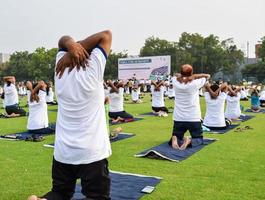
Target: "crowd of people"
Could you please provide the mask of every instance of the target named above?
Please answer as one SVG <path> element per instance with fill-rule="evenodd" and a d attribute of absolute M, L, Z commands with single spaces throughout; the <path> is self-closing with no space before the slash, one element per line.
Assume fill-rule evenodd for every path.
<path fill-rule="evenodd" d="M 52 190 L 40 198 L 34 195 L 28 198 L 31 200 L 45 199 L 50 200 L 70 199 L 74 193 L 76 179 L 81 178 L 82 192 L 88 199 L 110 199 L 110 180 L 107 159 L 111 154 L 108 125 L 108 116 L 112 123 L 132 122 L 135 117 L 124 110 L 124 101 L 129 97 L 133 103 L 142 103 L 141 97 L 145 93 L 150 93 L 151 97 L 150 109 L 156 116 L 167 117 L 169 112 L 164 99 L 174 100 L 173 125 L 172 134 L 169 140 L 169 144 L 173 149 L 184 150 L 188 147 L 194 147 L 203 144 L 203 129 L 218 130 L 228 129 L 232 121 L 238 121 L 243 112 L 239 101 L 251 100 L 250 108 L 254 112 L 258 112 L 261 106 L 265 106 L 265 89 L 260 85 L 245 86 L 239 85 L 233 85 L 220 81 L 212 82 L 209 74 L 194 74 L 192 65 L 186 64 L 182 66 L 180 72 L 164 80 L 157 78 L 157 80 L 137 80 L 136 75 L 127 81 L 117 80 L 104 80 L 104 73 L 107 57 L 110 51 L 112 37 L 110 31 L 102 31 L 76 43 L 70 36 L 63 36 L 58 43 L 59 50 L 56 59 L 55 89 L 58 106 L 55 135 L 55 145 L 52 172 L 53 185 Z M 27 130 L 33 134 L 44 134 L 49 131 L 48 122 L 47 104 L 56 105 L 54 98 L 53 86 L 52 82 L 45 83 L 44 81 L 34 82 L 28 81 L 24 83 L 20 82 L 17 84 L 14 76 L 3 77 L 4 86 L 0 91 L 6 113 L 4 117 L 18 117 L 28 115 Z M 19 104 L 19 96 L 27 96 L 28 114 Z M 204 97 L 206 104 L 206 112 L 204 117 L 201 116 L 200 97 Z M 191 138 L 184 136 L 186 130 L 190 132 Z"/>

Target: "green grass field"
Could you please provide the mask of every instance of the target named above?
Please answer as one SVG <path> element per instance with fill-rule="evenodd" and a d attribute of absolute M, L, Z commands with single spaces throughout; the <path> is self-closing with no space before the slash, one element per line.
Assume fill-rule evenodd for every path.
<path fill-rule="evenodd" d="M 265 200 L 265 114 L 255 114 L 256 117 L 246 122 L 242 122 L 241 126 L 249 125 L 255 129 L 239 133 L 232 131 L 226 134 L 221 135 L 213 134 L 204 134 L 204 137 L 215 138 L 220 140 L 206 147 L 186 160 L 179 163 L 143 158 L 135 158 L 134 155 L 146 149 L 166 141 L 170 138 L 173 124 L 171 113 L 168 118 L 150 117 L 144 117 L 144 120 L 120 125 L 124 132 L 133 133 L 137 136 L 128 139 L 112 143 L 112 147 L 113 153 L 109 160 L 111 170 L 154 176 L 162 177 L 163 179 L 152 194 L 146 195 L 142 198 L 148 200 L 213 200 Z M 26 199 L 31 194 L 42 195 L 51 189 L 51 165 L 53 150 L 49 148 L 44 148 L 43 145 L 54 141 L 54 136 L 47 136 L 43 142 L 36 143 L 21 141 L 12 141 L 0 140 L 0 200 L 21 200 Z M 22 131 L 26 130 L 27 117 L 10 119 L 0 119 L 0 134 L 12 133 L 18 131 Z M 151 111 L 150 97 L 147 94 L 144 99 L 144 103 L 136 105 L 125 103 L 125 110 L 134 115 Z M 56 112 L 49 112 L 49 122 L 56 122 Z M 202 111 L 204 115 L 205 109 L 204 99 L 201 99 Z M 173 101 L 166 100 L 166 107 L 173 106 Z M 243 105 L 247 108 L 250 102 L 244 102 Z M 51 106 L 47 109 L 54 109 L 56 106 Z"/>

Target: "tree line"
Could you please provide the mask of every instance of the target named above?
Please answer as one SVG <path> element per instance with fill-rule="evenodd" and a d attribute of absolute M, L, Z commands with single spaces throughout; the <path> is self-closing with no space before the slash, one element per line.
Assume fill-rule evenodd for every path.
<path fill-rule="evenodd" d="M 139 56 L 152 56 L 171 55 L 171 73 L 175 73 L 178 72 L 181 65 L 187 63 L 193 65 L 195 73 L 208 73 L 212 75 L 222 70 L 226 74 L 233 74 L 239 70 L 239 67 L 242 63 L 244 59 L 244 53 L 234 44 L 233 39 L 220 40 L 218 36 L 212 35 L 205 37 L 197 33 L 190 33 L 184 32 L 177 41 L 170 41 L 153 36 L 146 39 L 144 44 L 140 51 Z M 27 80 L 52 80 L 54 75 L 55 61 L 57 50 L 57 48 L 47 49 L 40 47 L 31 53 L 27 51 L 21 51 L 13 53 L 10 58 L 10 61 L 1 65 L 0 76 L 13 75 L 20 81 Z M 119 52 L 115 52 L 111 51 L 106 65 L 105 76 L 106 79 L 115 79 L 118 75 L 118 58 L 123 58 L 128 57 L 127 51 Z M 261 53 L 264 53 L 262 48 Z M 243 73 L 250 73 L 250 71 L 246 72 Z M 265 47 L 264 43 L 262 46 Z"/>
<path fill-rule="evenodd" d="M 246 65 L 244 69 L 242 71 L 243 76 L 247 79 L 251 77 L 253 77 L 257 79 L 259 83 L 260 82 L 265 83 L 265 35 L 262 39 L 261 37 L 261 44 L 260 48 L 259 48 L 257 53 L 259 58 L 260 58 L 258 62 L 253 64 Z"/>

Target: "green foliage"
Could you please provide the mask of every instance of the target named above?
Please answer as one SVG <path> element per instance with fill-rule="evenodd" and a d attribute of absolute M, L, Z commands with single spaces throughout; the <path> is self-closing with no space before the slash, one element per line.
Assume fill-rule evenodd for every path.
<path fill-rule="evenodd" d="M 104 78 L 107 79 L 117 79 L 118 77 L 118 59 L 120 58 L 124 58 L 128 57 L 128 55 L 126 51 L 117 53 L 111 51 L 108 57 L 105 70 Z"/>
<path fill-rule="evenodd" d="M 265 36 L 260 39 L 262 40 L 261 47 L 258 51 L 258 55 L 262 60 L 264 63 L 265 59 Z"/>
<path fill-rule="evenodd" d="M 257 78 L 259 82 L 261 82 L 265 83 L 265 62 L 258 62 L 258 63 L 246 65 L 244 69 L 242 69 L 242 73 L 244 78 L 248 80 L 249 77 L 255 77 Z"/>
<path fill-rule="evenodd" d="M 11 55 L 10 60 L 9 62 L 5 64 L 6 65 L 2 68 L 2 74 L 3 76 L 8 75 L 14 75 L 17 79 L 18 81 L 33 80 L 49 80 L 53 79 L 54 70 L 55 64 L 55 57 L 58 49 L 54 48 L 49 50 L 47 50 L 43 47 L 39 48 L 37 48 L 32 54 L 27 51 L 15 52 L 15 53 Z"/>
<path fill-rule="evenodd" d="M 243 52 L 237 49 L 236 45 L 234 45 L 232 39 L 221 41 L 217 36 L 211 35 L 204 37 L 197 33 L 191 34 L 184 31 L 178 41 L 179 42 L 169 42 L 169 41 L 153 37 L 147 38 L 144 45 L 141 49 L 140 56 L 150 56 L 167 55 L 171 55 L 171 66 L 172 72 L 178 72 L 180 66 L 187 63 L 193 65 L 195 73 L 199 73 L 200 72 L 212 74 L 212 75 L 217 72 L 223 70 L 228 74 L 233 73 L 236 71 L 243 60 Z"/>

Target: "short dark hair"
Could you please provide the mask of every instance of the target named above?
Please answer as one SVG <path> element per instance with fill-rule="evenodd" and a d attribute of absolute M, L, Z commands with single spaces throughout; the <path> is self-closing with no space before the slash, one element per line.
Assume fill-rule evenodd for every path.
<path fill-rule="evenodd" d="M 214 84 L 210 86 L 211 90 L 214 92 L 218 90 L 219 89 L 219 85 L 218 84 Z"/>

